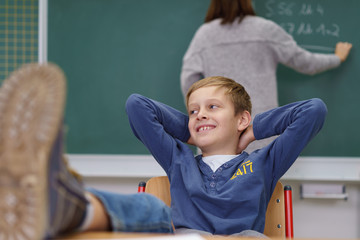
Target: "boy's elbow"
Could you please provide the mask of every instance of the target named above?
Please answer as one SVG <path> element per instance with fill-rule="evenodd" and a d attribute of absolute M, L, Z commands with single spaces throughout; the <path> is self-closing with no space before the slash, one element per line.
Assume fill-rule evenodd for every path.
<path fill-rule="evenodd" d="M 326 118 L 327 112 L 328 112 L 327 107 L 323 100 L 322 100 L 319 98 L 313 98 L 312 100 L 311 98 L 312 107 L 314 115 L 316 118 L 322 121 L 325 121 L 325 116 Z"/>
<path fill-rule="evenodd" d="M 131 112 L 131 109 L 136 109 L 137 104 L 139 103 L 139 99 L 141 98 L 141 95 L 137 94 L 131 94 L 128 98 L 125 105 L 126 112 L 129 113 L 130 110 Z"/>
<path fill-rule="evenodd" d="M 321 112 L 321 113 L 326 115 L 327 113 L 327 107 L 323 100 L 319 98 L 313 98 L 312 101 L 314 106 L 317 111 Z"/>

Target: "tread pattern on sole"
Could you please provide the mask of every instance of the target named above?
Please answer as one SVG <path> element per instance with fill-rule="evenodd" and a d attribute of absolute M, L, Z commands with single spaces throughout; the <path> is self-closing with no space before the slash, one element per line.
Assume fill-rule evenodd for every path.
<path fill-rule="evenodd" d="M 62 120 L 65 101 L 66 87 L 64 74 L 57 66 L 50 64 L 28 64 L 13 73 L 9 78 L 5 80 L 0 91 L 0 211 L 0 240 L 36 240 L 43 239 L 47 222 L 47 180 L 48 159 Z"/>

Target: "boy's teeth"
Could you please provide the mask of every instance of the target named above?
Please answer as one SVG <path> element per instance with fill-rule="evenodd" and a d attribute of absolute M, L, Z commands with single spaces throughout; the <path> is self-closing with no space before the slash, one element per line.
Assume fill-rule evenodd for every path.
<path fill-rule="evenodd" d="M 201 131 L 209 130 L 211 128 L 209 127 L 205 126 L 207 127 L 202 127 L 198 130 Z"/>

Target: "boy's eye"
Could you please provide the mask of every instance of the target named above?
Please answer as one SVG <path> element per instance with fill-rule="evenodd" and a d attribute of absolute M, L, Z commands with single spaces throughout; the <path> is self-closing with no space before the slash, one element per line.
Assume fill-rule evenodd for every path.
<path fill-rule="evenodd" d="M 190 115 L 195 114 L 199 111 L 195 110 L 191 110 L 190 113 Z"/>
<path fill-rule="evenodd" d="M 219 107 L 216 105 L 210 105 L 209 108 L 211 109 L 215 109 Z"/>

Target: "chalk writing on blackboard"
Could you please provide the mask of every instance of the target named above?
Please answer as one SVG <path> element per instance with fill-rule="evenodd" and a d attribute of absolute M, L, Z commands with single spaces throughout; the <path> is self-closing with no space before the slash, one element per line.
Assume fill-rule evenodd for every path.
<path fill-rule="evenodd" d="M 317 34 L 325 36 L 339 37 L 340 35 L 340 28 L 338 24 L 325 25 L 324 23 L 320 23 L 319 25 L 315 25 L 311 23 L 302 22 L 297 24 L 292 22 L 283 22 L 279 24 L 279 25 L 285 29 L 289 34 L 294 35 L 306 35 Z"/>
<path fill-rule="evenodd" d="M 266 17 L 271 17 L 275 15 L 293 16 L 295 15 L 302 16 L 319 15 L 324 16 L 325 14 L 325 10 L 323 6 L 319 4 L 314 4 L 302 3 L 300 4 L 287 1 L 277 2 L 274 0 L 270 0 L 266 2 L 266 8 L 267 10 Z"/>
<path fill-rule="evenodd" d="M 289 1 L 269 0 L 265 2 L 265 17 L 275 20 L 283 29 L 293 36 L 308 36 L 315 35 L 320 37 L 333 38 L 340 38 L 340 31 L 341 33 L 340 25 L 336 23 L 329 23 L 328 19 L 326 19 L 326 8 L 322 4 L 316 3 L 302 3 Z M 304 45 L 302 47 L 313 50 L 332 51 L 335 49 L 331 47 Z"/>

